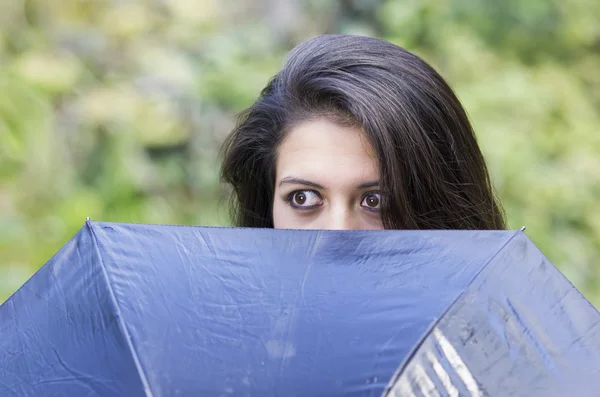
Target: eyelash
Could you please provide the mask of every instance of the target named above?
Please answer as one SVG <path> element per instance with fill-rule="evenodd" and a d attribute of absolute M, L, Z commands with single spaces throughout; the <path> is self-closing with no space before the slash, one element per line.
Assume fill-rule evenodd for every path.
<path fill-rule="evenodd" d="M 318 196 L 322 201 L 322 196 L 318 192 L 314 190 L 305 189 L 303 190 L 296 190 L 289 193 L 285 198 L 285 202 L 293 208 L 297 210 L 304 211 L 312 210 L 317 208 L 321 205 L 315 205 L 307 207 L 297 206 L 292 203 L 293 198 L 297 193 L 306 192 L 310 192 Z M 360 201 L 361 203 L 370 195 L 380 194 L 380 191 L 370 191 L 364 193 L 361 197 Z M 360 206 L 364 209 L 370 212 L 379 212 L 381 209 L 376 209 Z"/>

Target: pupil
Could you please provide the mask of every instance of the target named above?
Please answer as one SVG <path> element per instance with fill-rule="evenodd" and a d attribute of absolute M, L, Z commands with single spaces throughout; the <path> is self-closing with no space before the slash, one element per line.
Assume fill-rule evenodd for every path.
<path fill-rule="evenodd" d="M 306 201 L 306 195 L 303 193 L 297 193 L 296 198 L 296 203 L 301 205 L 305 203 Z"/>

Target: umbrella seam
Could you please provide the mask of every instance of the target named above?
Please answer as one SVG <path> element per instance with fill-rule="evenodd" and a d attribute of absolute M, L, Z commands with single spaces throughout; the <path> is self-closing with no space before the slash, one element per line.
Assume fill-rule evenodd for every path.
<path fill-rule="evenodd" d="M 423 333 L 423 337 L 415 344 L 415 346 L 402 362 L 399 367 L 399 371 L 393 375 L 390 381 L 382 394 L 382 397 L 387 397 L 397 382 L 403 374 L 408 363 L 413 359 L 424 343 L 429 337 L 441 321 L 448 313 L 453 306 L 465 295 L 471 285 L 497 256 L 501 252 L 511 243 L 516 236 L 524 231 L 521 229 L 515 232 L 491 257 L 472 278 L 461 293 L 453 300 L 438 318 L 434 320 L 427 330 Z"/>
<path fill-rule="evenodd" d="M 98 238 L 93 227 L 92 221 L 87 221 L 86 223 L 91 235 L 93 244 L 96 250 L 96 253 L 99 259 L 103 275 L 107 283 L 110 299 L 115 311 L 116 311 L 118 325 L 124 335 L 128 347 L 133 359 L 137 372 L 137 373 L 144 388 L 144 392 L 147 397 L 153 397 L 153 394 L 150 388 L 147 377 L 142 367 L 137 353 L 132 343 L 131 336 L 128 329 L 123 320 L 112 285 L 98 244 Z"/>

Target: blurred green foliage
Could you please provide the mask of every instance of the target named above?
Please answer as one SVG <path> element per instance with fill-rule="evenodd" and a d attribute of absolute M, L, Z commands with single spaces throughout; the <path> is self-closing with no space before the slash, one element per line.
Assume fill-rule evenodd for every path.
<path fill-rule="evenodd" d="M 506 0 L 348 0 L 336 1 L 314 0 L 124 0 L 13 0 L 0 4 L 0 303 L 13 292 L 82 226 L 86 217 L 106 221 L 216 225 L 228 224 L 224 192 L 217 179 L 219 145 L 232 126 L 235 114 L 251 103 L 271 76 L 280 68 L 284 54 L 298 42 L 319 33 L 354 33 L 382 37 L 417 53 L 439 70 L 457 91 L 473 121 L 512 229 L 526 224 L 528 235 L 595 305 L 600 305 L 600 106 L 600 2 L 593 0 Z"/>

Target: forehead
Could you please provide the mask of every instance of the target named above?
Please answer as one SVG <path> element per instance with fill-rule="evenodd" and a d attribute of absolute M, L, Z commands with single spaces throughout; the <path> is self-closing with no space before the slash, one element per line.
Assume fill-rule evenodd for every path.
<path fill-rule="evenodd" d="M 323 181 L 338 182 L 349 181 L 364 182 L 365 179 L 378 179 L 378 163 L 377 158 L 363 131 L 356 127 L 341 126 L 326 119 L 318 119 L 303 122 L 293 127 L 288 133 L 278 150 L 277 161 L 277 179 L 291 176 L 309 179 L 314 182 Z"/>

